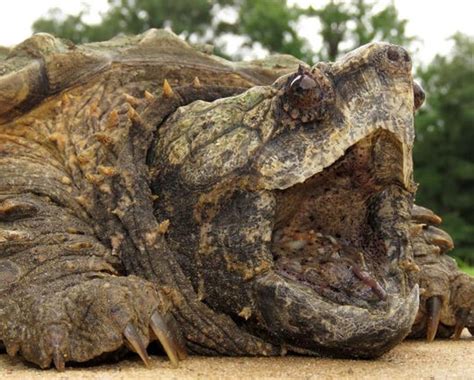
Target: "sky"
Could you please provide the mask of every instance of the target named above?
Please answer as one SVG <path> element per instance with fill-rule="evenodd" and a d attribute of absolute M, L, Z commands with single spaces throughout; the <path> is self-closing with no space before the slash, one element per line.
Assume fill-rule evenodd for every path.
<path fill-rule="evenodd" d="M 417 59 L 427 64 L 437 53 L 446 54 L 452 45 L 447 39 L 458 31 L 474 36 L 474 24 L 472 20 L 474 7 L 474 2 L 470 0 L 431 1 L 427 0 L 393 0 L 401 18 L 408 19 L 407 34 L 417 36 L 420 40 L 415 43 Z M 11 0 L 2 4 L 2 11 L 0 15 L 0 45 L 7 46 L 12 46 L 26 39 L 31 33 L 31 25 L 39 17 L 46 14 L 48 9 L 59 6 L 65 13 L 77 14 L 82 8 L 82 4 L 88 4 L 91 10 L 91 16 L 86 20 L 92 22 L 100 20 L 99 13 L 107 10 L 107 0 L 101 0 L 61 0 Z M 317 35 L 318 26 L 312 19 L 301 24 L 300 33 L 306 37 Z M 296 3 L 302 6 L 312 5 L 316 8 L 324 4 L 327 0 L 290 0 L 289 3 Z M 386 5 L 388 0 L 377 1 L 378 6 Z M 313 39 L 313 44 L 318 45 L 319 41 Z"/>

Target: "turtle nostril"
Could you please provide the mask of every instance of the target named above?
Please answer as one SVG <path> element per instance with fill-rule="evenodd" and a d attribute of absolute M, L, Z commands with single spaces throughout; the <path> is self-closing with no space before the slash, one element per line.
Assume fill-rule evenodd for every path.
<path fill-rule="evenodd" d="M 387 56 L 389 60 L 393 61 L 397 61 L 399 60 L 400 56 L 398 49 L 394 47 L 390 47 L 387 52 Z"/>
<path fill-rule="evenodd" d="M 375 65 L 387 73 L 394 74 L 399 74 L 403 75 L 408 74 L 411 70 L 411 59 L 408 53 L 405 49 L 401 47 L 396 45 L 386 44 L 381 44 L 375 52 L 373 57 Z"/>
<path fill-rule="evenodd" d="M 414 81 L 413 83 L 414 99 L 414 109 L 415 111 L 419 109 L 423 104 L 425 99 L 425 93 L 421 86 L 421 85 Z"/>

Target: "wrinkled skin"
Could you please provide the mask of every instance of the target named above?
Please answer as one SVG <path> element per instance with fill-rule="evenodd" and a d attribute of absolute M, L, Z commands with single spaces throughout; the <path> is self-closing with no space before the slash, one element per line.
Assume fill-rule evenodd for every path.
<path fill-rule="evenodd" d="M 19 355 L 45 369 L 52 364 L 62 371 L 67 363 L 95 361 L 132 349 L 148 364 L 147 344 L 158 339 L 174 364 L 186 357 L 186 351 L 211 355 L 278 355 L 289 351 L 315 355 L 374 358 L 389 350 L 407 336 L 457 337 L 464 326 L 474 329 L 473 279 L 460 273 L 446 252 L 453 247 L 450 237 L 436 226 L 441 220 L 430 211 L 413 205 L 415 193 L 411 153 L 414 139 L 413 114 L 423 103 L 424 93 L 412 80 L 410 58 L 401 47 L 380 43 L 366 45 L 334 63 L 321 63 L 311 68 L 289 56 L 274 56 L 264 61 L 231 63 L 194 49 L 169 32 L 152 30 L 142 35 L 77 47 L 44 34 L 35 36 L 8 52 L 0 64 L 0 342 L 10 355 Z"/>

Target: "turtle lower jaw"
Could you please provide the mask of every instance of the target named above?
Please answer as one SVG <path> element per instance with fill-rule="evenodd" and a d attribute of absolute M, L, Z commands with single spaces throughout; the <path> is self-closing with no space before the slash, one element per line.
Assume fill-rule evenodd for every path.
<path fill-rule="evenodd" d="M 355 306 L 337 304 L 318 294 L 310 287 L 282 276 L 274 272 L 269 272 L 257 280 L 255 288 L 257 302 L 256 307 L 260 312 L 259 327 L 266 331 L 264 338 L 289 350 L 300 353 L 337 357 L 374 358 L 381 356 L 403 340 L 409 333 L 417 312 L 419 303 L 419 292 L 418 285 L 414 286 L 408 294 L 388 294 L 383 308 L 371 309 Z"/>

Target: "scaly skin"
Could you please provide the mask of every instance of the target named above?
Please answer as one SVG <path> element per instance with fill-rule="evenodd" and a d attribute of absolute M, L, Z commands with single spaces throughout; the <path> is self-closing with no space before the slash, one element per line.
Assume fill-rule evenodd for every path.
<path fill-rule="evenodd" d="M 251 63 L 234 63 L 197 51 L 170 33 L 152 30 L 142 35 L 76 47 L 47 35 L 36 35 L 10 51 L 0 65 L 0 340 L 10 355 L 19 355 L 45 369 L 53 363 L 61 371 L 67 362 L 86 362 L 126 348 L 136 351 L 147 364 L 146 345 L 158 338 L 174 364 L 185 357 L 183 342 L 191 352 L 213 355 L 276 355 L 287 351 L 361 357 L 378 357 L 406 336 L 415 317 L 417 305 L 415 283 L 421 284 L 421 305 L 411 334 L 434 337 L 437 329 L 425 305 L 436 309 L 435 295 L 442 300 L 439 336 L 457 335 L 463 325 L 473 329 L 473 278 L 461 275 L 444 254 L 450 239 L 430 226 L 437 223 L 427 212 L 411 213 L 415 186 L 411 178 L 412 114 L 422 103 L 422 91 L 412 84 L 409 59 L 401 48 L 373 43 L 332 65 L 319 64 L 311 71 L 291 56 L 277 56 Z M 284 256 L 288 263 L 275 265 L 270 239 L 283 214 L 292 228 L 309 213 L 301 209 L 293 219 L 279 206 L 300 195 L 300 201 L 326 218 L 327 231 L 313 241 L 332 253 L 325 233 L 340 231 L 332 216 L 339 208 L 355 219 L 347 239 L 367 250 L 365 267 L 356 267 L 357 253 L 341 252 L 342 258 L 327 262 L 316 256 L 316 268 L 329 264 L 335 278 L 319 276 L 316 284 L 337 287 L 343 296 L 319 292 L 280 275 L 277 268 L 289 269 L 295 256 Z M 354 184 L 341 201 L 336 190 L 327 193 L 327 209 L 319 197 L 312 204 L 302 195 L 308 186 L 317 194 L 318 186 L 298 184 L 325 181 L 337 189 L 344 188 L 344 178 L 350 178 Z M 394 262 L 379 258 L 380 248 L 354 238 L 359 232 L 384 244 L 384 253 L 394 252 Z M 300 132 L 310 124 L 330 134 L 304 139 Z M 359 293 L 346 295 L 349 280 Z M 329 331 L 322 328 L 321 319 L 331 320 Z M 315 296 L 319 310 L 307 309 Z M 396 234 L 404 249 L 393 248 Z M 373 200 L 370 205 L 361 201 L 368 194 Z M 360 221 L 363 209 L 368 213 L 367 221 Z M 348 275 L 341 262 L 352 265 Z M 303 294 L 300 304 L 290 304 Z M 277 289 L 286 289 L 282 299 Z"/>
<path fill-rule="evenodd" d="M 454 260 L 445 254 L 454 247 L 454 243 L 448 234 L 437 227 L 441 222 L 441 218 L 425 208 L 417 207 L 413 215 L 414 223 L 417 227 L 414 231 L 413 240 L 414 244 L 415 260 L 420 268 L 418 281 L 422 290 L 420 298 L 420 306 L 410 337 L 426 337 L 430 341 L 436 338 L 448 338 L 452 336 L 458 340 L 464 327 L 468 327 L 472 335 L 474 331 L 474 284 L 471 276 L 459 271 Z"/>

